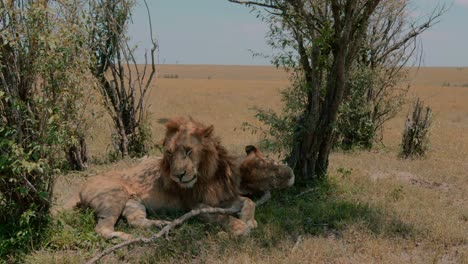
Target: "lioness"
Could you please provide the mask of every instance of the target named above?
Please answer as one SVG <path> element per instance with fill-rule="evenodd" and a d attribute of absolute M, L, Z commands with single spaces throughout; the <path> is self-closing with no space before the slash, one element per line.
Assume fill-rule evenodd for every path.
<path fill-rule="evenodd" d="M 252 145 L 245 146 L 246 157 L 241 158 L 239 163 L 241 178 L 240 191 L 241 195 L 246 195 L 263 194 L 263 198 L 256 202 L 268 200 L 271 196 L 270 191 L 276 189 L 283 189 L 292 186 L 294 183 L 295 177 L 292 169 L 285 165 L 279 164 L 273 160 L 266 158 L 264 154 L 256 147 Z"/>

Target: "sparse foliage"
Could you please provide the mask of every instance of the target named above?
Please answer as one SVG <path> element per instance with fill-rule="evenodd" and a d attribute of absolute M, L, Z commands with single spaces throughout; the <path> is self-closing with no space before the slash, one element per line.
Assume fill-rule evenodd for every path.
<path fill-rule="evenodd" d="M 151 141 L 151 132 L 148 125 L 147 108 L 145 101 L 146 96 L 155 73 L 155 54 L 158 46 L 152 35 L 151 20 L 148 12 L 152 45 L 149 57 L 151 62 L 147 61 L 148 57 L 145 53 L 145 62 L 142 69 L 138 67 L 133 48 L 129 46 L 129 39 L 127 35 L 127 26 L 131 16 L 131 10 L 135 2 L 131 0 L 91 0 L 89 5 L 90 21 L 90 30 L 89 45 L 95 58 L 92 68 L 93 73 L 100 82 L 99 91 L 102 96 L 107 111 L 112 118 L 115 130 L 113 136 L 114 147 L 122 157 L 131 156 L 142 156 L 148 152 L 148 146 Z"/>
<path fill-rule="evenodd" d="M 396 76 L 405 61 L 397 58 L 404 58 L 406 49 L 416 36 L 432 25 L 440 15 L 442 10 L 431 15 L 421 24 L 408 24 L 399 16 L 407 13 L 406 5 L 402 5 L 396 15 L 385 10 L 384 6 L 407 1 L 332 1 L 290 1 L 286 0 L 252 1 L 228 0 L 231 2 L 248 5 L 254 9 L 270 27 L 268 42 L 272 47 L 281 51 L 273 60 L 276 66 L 285 68 L 290 72 L 293 85 L 288 92 L 294 91 L 291 96 L 283 96 L 285 107 L 281 115 L 268 111 L 259 111 L 257 117 L 271 129 L 255 128 L 264 132 L 267 142 L 274 142 L 279 139 L 279 143 L 268 145 L 280 148 L 290 166 L 294 167 L 297 174 L 307 178 L 320 177 L 326 174 L 328 166 L 328 157 L 334 142 L 340 111 L 343 117 L 346 106 L 342 107 L 342 101 L 352 98 L 356 100 L 355 105 L 362 101 L 367 102 L 363 108 L 349 113 L 349 117 L 355 119 L 366 118 L 358 122 L 360 133 L 373 138 L 376 130 L 394 113 L 394 107 L 387 108 L 384 102 L 389 102 L 394 95 L 392 89 L 400 79 L 394 77 L 386 79 L 389 74 Z M 362 67 L 368 68 L 371 74 L 366 81 L 372 81 L 372 85 L 366 82 L 359 84 L 359 79 L 353 80 L 352 72 L 359 73 Z M 351 91 L 353 85 L 365 84 L 369 87 L 360 87 L 361 91 Z M 340 137 L 355 137 L 354 128 L 350 127 L 353 132 Z M 261 12 L 265 8 L 268 13 Z"/>
<path fill-rule="evenodd" d="M 424 108 L 423 102 L 418 98 L 413 105 L 412 114 L 410 119 L 409 113 L 407 116 L 403 133 L 402 137 L 401 152 L 401 156 L 404 158 L 408 158 L 414 156 L 424 156 L 429 146 L 429 137 L 428 131 L 431 123 L 432 117 L 432 110 L 428 107 Z"/>
<path fill-rule="evenodd" d="M 384 124 L 390 119 L 394 117 L 401 107 L 405 100 L 405 96 L 409 87 L 404 81 L 408 71 L 402 67 L 408 65 L 409 60 L 415 56 L 418 50 L 418 36 L 433 24 L 444 8 L 442 8 L 432 14 L 433 17 L 421 24 L 411 21 L 409 0 L 393 0 L 381 2 L 372 16 L 368 27 L 364 44 L 360 51 L 344 97 L 344 105 L 341 109 L 336 132 L 337 146 L 346 149 L 356 146 L 368 148 L 372 147 L 374 143 L 382 140 Z M 418 56 L 414 62 L 418 62 Z"/>

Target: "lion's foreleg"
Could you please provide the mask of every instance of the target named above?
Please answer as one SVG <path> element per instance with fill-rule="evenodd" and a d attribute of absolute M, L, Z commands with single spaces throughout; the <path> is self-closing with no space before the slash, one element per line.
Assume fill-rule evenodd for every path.
<path fill-rule="evenodd" d="M 129 224 L 138 227 L 147 228 L 155 226 L 160 227 L 164 226 L 170 223 L 170 221 L 159 220 L 155 220 L 147 219 L 146 209 L 143 204 L 133 199 L 129 199 L 126 204 L 124 210 L 122 214 L 127 220 Z"/>
<path fill-rule="evenodd" d="M 256 207 L 255 203 L 251 199 L 246 197 L 241 196 L 240 195 L 239 200 L 241 203 L 240 219 L 243 221 L 252 229 L 257 227 L 257 223 L 255 219 L 255 209 Z"/>
<path fill-rule="evenodd" d="M 131 238 L 130 235 L 123 232 L 114 231 L 114 226 L 120 216 L 125 204 L 127 198 L 124 192 L 114 196 L 108 195 L 104 197 L 103 201 L 99 202 L 95 201 L 90 206 L 95 209 L 98 221 L 95 230 L 97 233 L 102 235 L 105 239 L 109 239 L 117 237 L 126 240 Z"/>
<path fill-rule="evenodd" d="M 95 231 L 107 239 L 117 237 L 125 240 L 130 238 L 130 235 L 123 232 L 118 232 L 114 231 L 114 226 L 121 215 L 126 203 L 129 199 L 129 195 L 125 187 L 118 182 L 101 178 L 96 178 L 91 180 L 84 186 L 80 192 L 80 203 L 83 205 L 94 209 L 98 220 Z"/>
<path fill-rule="evenodd" d="M 114 231 L 114 226 L 119 217 L 111 216 L 110 217 L 100 218 L 98 219 L 98 223 L 95 228 L 95 231 L 106 239 L 119 238 L 125 240 L 131 239 L 131 235 L 128 234 L 123 232 L 118 231 Z"/>

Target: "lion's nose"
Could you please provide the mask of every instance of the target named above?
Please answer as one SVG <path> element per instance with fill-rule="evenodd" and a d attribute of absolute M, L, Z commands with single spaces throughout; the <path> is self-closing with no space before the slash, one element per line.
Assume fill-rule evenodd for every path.
<path fill-rule="evenodd" d="M 179 178 L 180 179 L 181 179 L 185 176 L 186 172 L 185 170 L 180 173 L 174 175 Z"/>

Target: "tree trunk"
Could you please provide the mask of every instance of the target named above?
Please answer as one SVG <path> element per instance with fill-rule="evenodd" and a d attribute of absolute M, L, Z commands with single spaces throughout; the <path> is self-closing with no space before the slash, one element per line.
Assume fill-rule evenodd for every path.
<path fill-rule="evenodd" d="M 128 152 L 128 147 L 129 143 L 127 135 L 123 126 L 123 122 L 119 119 L 122 126 L 120 129 L 119 134 L 120 132 L 120 149 L 122 153 L 122 158 L 126 158 L 127 157 L 129 153 Z"/>
<path fill-rule="evenodd" d="M 70 165 L 73 170 L 77 170 L 82 171 L 88 168 L 88 158 L 87 145 L 84 136 L 80 135 L 78 140 L 78 144 L 77 145 L 73 145 L 68 148 L 67 154 L 67 158 Z"/>
<path fill-rule="evenodd" d="M 344 45 L 337 44 L 334 52 L 334 60 L 332 68 L 328 75 L 327 92 L 324 100 L 321 109 L 314 105 L 309 106 L 310 111 L 306 112 L 306 116 L 301 119 L 309 121 L 304 124 L 299 124 L 299 127 L 307 127 L 306 131 L 297 134 L 297 140 L 300 151 L 294 151 L 291 153 L 302 153 L 302 155 L 295 154 L 297 162 L 295 168 L 296 172 L 306 178 L 321 178 L 326 175 L 328 167 L 328 158 L 332 148 L 333 142 L 333 128 L 338 116 L 339 104 L 340 106 L 346 85 L 346 73 L 347 69 L 346 56 L 346 50 Z"/>

